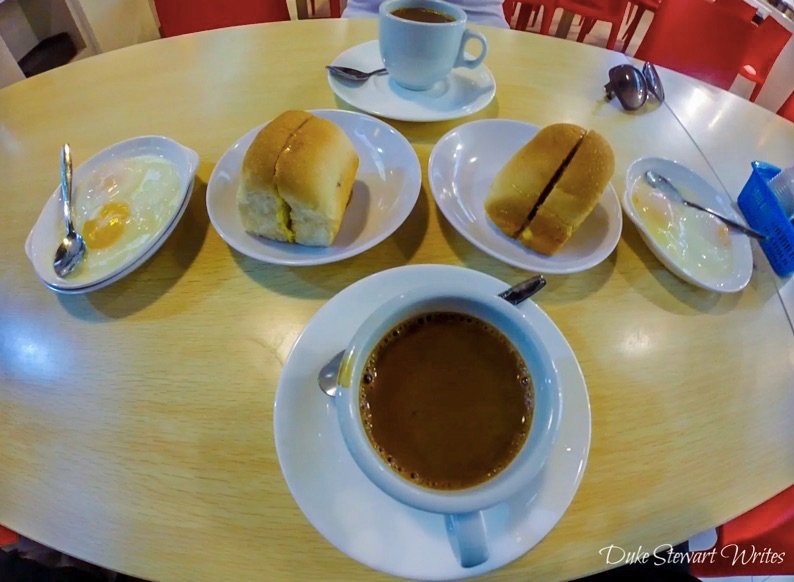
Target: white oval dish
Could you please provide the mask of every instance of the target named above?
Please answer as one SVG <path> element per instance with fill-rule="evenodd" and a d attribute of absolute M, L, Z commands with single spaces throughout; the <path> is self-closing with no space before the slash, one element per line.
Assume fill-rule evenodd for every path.
<path fill-rule="evenodd" d="M 82 195 L 78 185 L 96 169 L 110 161 L 147 155 L 154 156 L 167 160 L 174 164 L 178 176 L 180 197 L 175 203 L 173 213 L 162 221 L 146 243 L 113 268 L 105 272 L 89 273 L 76 277 L 59 278 L 53 270 L 53 259 L 55 251 L 63 237 L 61 191 L 59 185 L 52 193 L 27 238 L 25 245 L 25 251 L 37 275 L 47 287 L 59 293 L 70 294 L 84 293 L 97 290 L 118 280 L 135 270 L 159 249 L 173 230 L 186 209 L 192 190 L 192 186 L 199 160 L 198 153 L 165 136 L 140 136 L 117 143 L 99 152 L 74 170 L 73 185 L 74 183 L 73 203 L 76 208 Z M 57 173 L 57 165 L 52 173 Z"/>
<path fill-rule="evenodd" d="M 433 195 L 440 210 L 457 231 L 479 249 L 507 264 L 534 272 L 550 274 L 566 274 L 580 272 L 598 265 L 612 253 L 618 243 L 622 227 L 622 214 L 619 200 L 613 186 L 609 183 L 593 211 L 560 251 L 551 256 L 537 253 L 508 237 L 491 222 L 484 209 L 485 200 L 495 176 L 511 157 L 540 130 L 537 126 L 523 122 L 501 119 L 487 119 L 467 123 L 454 129 L 441 138 L 432 151 L 428 166 L 428 177 Z"/>
<path fill-rule="evenodd" d="M 209 180 L 206 197 L 208 213 L 213 226 L 224 241 L 237 251 L 254 259 L 268 263 L 292 266 L 304 266 L 330 263 L 354 256 L 380 243 L 395 231 L 409 215 L 417 200 L 421 185 L 421 172 L 418 159 L 411 145 L 399 132 L 378 119 L 359 113 L 337 110 L 310 110 L 313 114 L 336 123 L 347 135 L 358 153 L 360 162 L 350 201 L 337 237 L 330 247 L 313 247 L 270 240 L 250 234 L 243 228 L 236 199 L 240 171 L 245 154 L 263 124 L 248 131 L 226 151 L 216 165 Z"/>
<path fill-rule="evenodd" d="M 725 275 L 717 277 L 697 272 L 681 263 L 663 247 L 654 240 L 631 200 L 631 196 L 638 181 L 643 179 L 643 174 L 649 170 L 654 170 L 667 178 L 676 186 L 687 190 L 693 201 L 737 222 L 744 222 L 741 216 L 735 211 L 727 194 L 717 190 L 703 178 L 679 162 L 667 159 L 649 157 L 636 160 L 627 169 L 625 190 L 621 201 L 623 210 L 627 216 L 637 227 L 643 239 L 649 248 L 665 267 L 683 280 L 701 288 L 722 293 L 731 293 L 740 291 L 747 285 L 752 274 L 753 261 L 751 245 L 747 236 L 730 229 L 730 250 L 732 258 L 732 270 Z"/>

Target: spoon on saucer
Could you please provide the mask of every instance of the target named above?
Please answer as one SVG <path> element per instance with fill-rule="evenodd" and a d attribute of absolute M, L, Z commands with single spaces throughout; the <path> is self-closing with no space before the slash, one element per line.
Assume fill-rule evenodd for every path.
<path fill-rule="evenodd" d="M 538 292 L 546 285 L 547 281 L 542 275 L 537 275 L 517 284 L 498 294 L 500 298 L 504 299 L 513 305 L 518 305 Z M 331 397 L 335 396 L 337 392 L 337 383 L 339 371 L 345 351 L 341 350 L 330 361 L 323 366 L 318 374 L 318 383 L 322 392 Z"/>
<path fill-rule="evenodd" d="M 760 240 L 765 240 L 767 237 L 747 226 L 740 224 L 721 215 L 716 212 L 684 198 L 681 192 L 664 176 L 652 170 L 647 170 L 644 175 L 645 179 L 651 186 L 662 189 L 667 194 L 674 200 L 712 215 L 727 225 L 747 235 Z"/>
<path fill-rule="evenodd" d="M 65 277 L 74 270 L 85 254 L 86 246 L 82 236 L 76 231 L 72 219 L 71 203 L 72 193 L 72 164 L 69 144 L 64 144 L 61 153 L 61 191 L 63 203 L 63 210 L 66 235 L 56 250 L 53 265 L 54 270 L 58 277 Z"/>
<path fill-rule="evenodd" d="M 362 71 L 354 68 L 341 66 L 329 65 L 325 68 L 332 74 L 346 80 L 358 82 L 364 82 L 372 76 L 386 74 L 387 70 L 383 68 L 368 72 Z"/>

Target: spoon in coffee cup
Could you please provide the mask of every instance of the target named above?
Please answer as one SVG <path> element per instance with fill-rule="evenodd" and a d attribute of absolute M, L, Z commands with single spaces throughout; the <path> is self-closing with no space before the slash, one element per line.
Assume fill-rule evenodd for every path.
<path fill-rule="evenodd" d="M 498 294 L 500 298 L 504 299 L 513 305 L 518 305 L 538 292 L 546 285 L 546 279 L 541 275 L 537 275 L 519 283 Z M 322 367 L 318 374 L 318 383 L 322 392 L 331 397 L 336 395 L 338 387 L 338 379 L 339 371 L 345 352 L 344 349 L 335 355 L 331 360 Z"/>
<path fill-rule="evenodd" d="M 373 76 L 381 75 L 387 73 L 387 69 L 383 68 L 367 72 L 350 67 L 331 65 L 326 66 L 326 68 L 331 74 L 343 79 L 356 82 L 363 82 Z"/>

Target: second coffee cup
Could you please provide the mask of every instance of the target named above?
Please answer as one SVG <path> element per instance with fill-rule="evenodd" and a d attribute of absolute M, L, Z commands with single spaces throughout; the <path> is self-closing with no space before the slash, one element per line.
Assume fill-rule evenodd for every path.
<path fill-rule="evenodd" d="M 466 29 L 467 15 L 463 9 L 442 0 L 388 0 L 379 6 L 379 43 L 384 65 L 392 79 L 402 87 L 418 91 L 427 90 L 447 76 L 454 67 L 475 68 L 481 64 L 487 53 L 488 46 L 485 37 L 480 33 Z M 465 47 L 469 40 L 476 40 L 481 46 L 480 54 L 475 58 L 466 58 Z"/>

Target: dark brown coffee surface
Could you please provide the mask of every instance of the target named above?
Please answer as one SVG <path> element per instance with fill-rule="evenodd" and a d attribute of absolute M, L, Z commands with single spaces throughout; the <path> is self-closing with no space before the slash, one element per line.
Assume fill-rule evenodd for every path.
<path fill-rule="evenodd" d="M 430 23 L 438 23 L 451 22 L 455 20 L 452 16 L 441 12 L 426 8 L 418 7 L 408 7 L 394 10 L 392 14 L 400 18 L 414 21 Z"/>
<path fill-rule="evenodd" d="M 386 462 L 403 477 L 425 487 L 444 490 L 462 489 L 482 483 L 505 468 L 524 444 L 531 424 L 533 392 L 531 380 L 523 360 L 504 335 L 486 322 L 464 315 L 444 312 L 428 314 L 410 319 L 390 331 L 373 351 L 362 379 L 361 412 L 370 440 Z"/>

